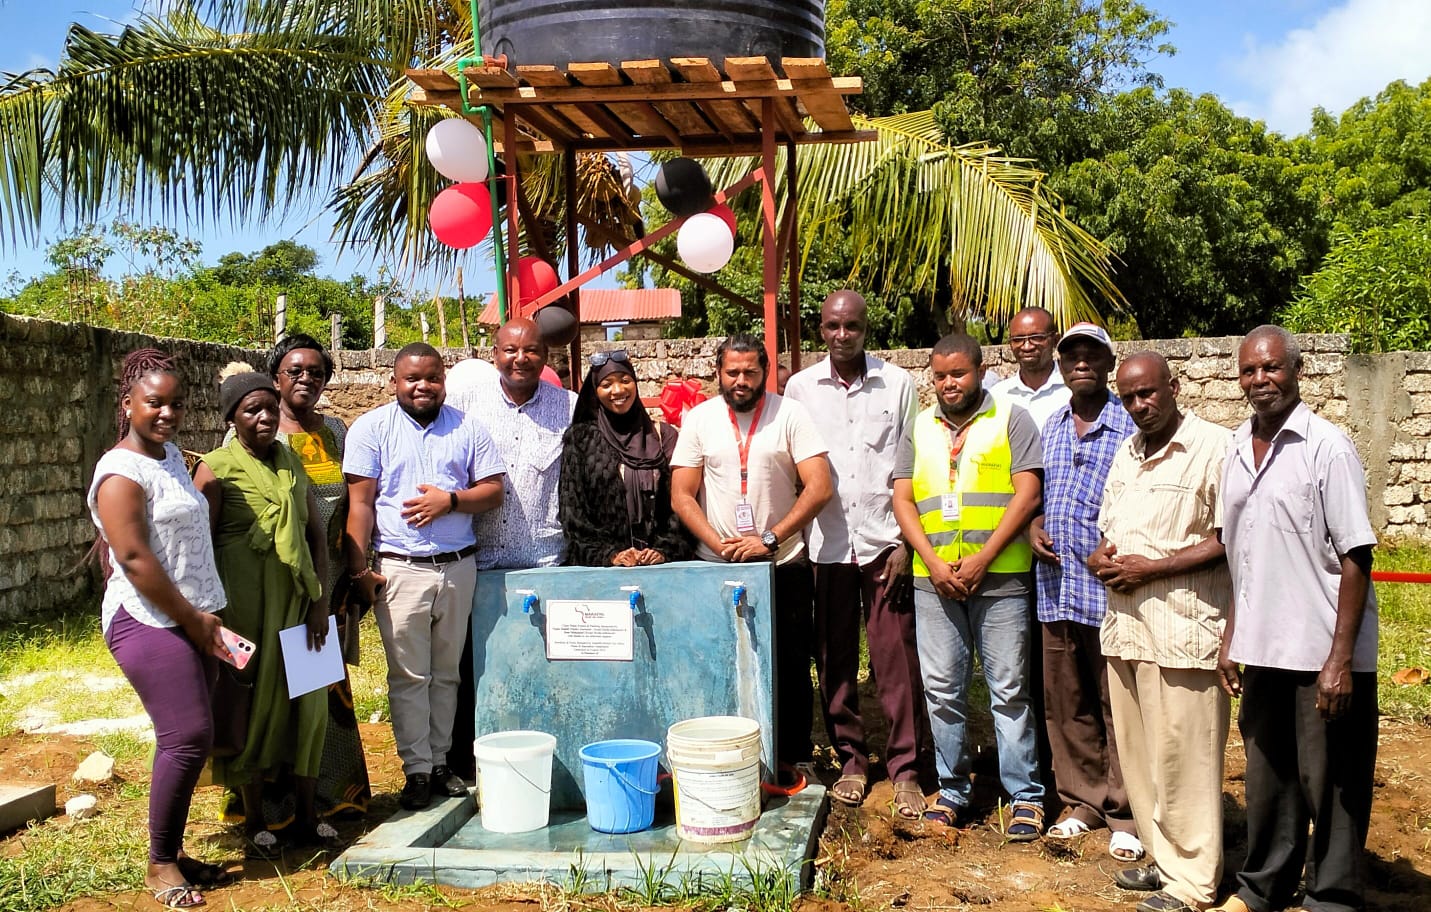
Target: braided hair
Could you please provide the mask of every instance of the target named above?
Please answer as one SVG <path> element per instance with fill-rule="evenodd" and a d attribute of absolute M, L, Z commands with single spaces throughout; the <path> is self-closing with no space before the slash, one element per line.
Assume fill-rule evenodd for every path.
<path fill-rule="evenodd" d="M 172 357 L 159 349 L 151 348 L 142 348 L 130 352 L 123 361 L 118 381 L 118 391 L 116 409 L 117 444 L 128 436 L 130 429 L 130 421 L 123 403 L 124 398 L 130 394 L 135 384 L 142 378 L 155 373 L 164 373 L 178 376 L 177 367 Z"/>
<path fill-rule="evenodd" d="M 117 444 L 125 440 L 130 431 L 130 421 L 123 402 L 140 379 L 155 373 L 178 375 L 176 364 L 171 356 L 156 348 L 142 348 L 130 352 L 123 360 L 118 379 L 118 391 L 116 405 Z M 96 562 L 99 566 L 102 578 L 107 581 L 113 571 L 109 557 L 109 548 L 102 531 L 99 531 L 83 562 Z"/>

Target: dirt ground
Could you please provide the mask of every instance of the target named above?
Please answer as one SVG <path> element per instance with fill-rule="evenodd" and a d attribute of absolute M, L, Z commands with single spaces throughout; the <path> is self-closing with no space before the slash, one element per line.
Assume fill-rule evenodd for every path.
<path fill-rule="evenodd" d="M 1004 843 L 997 829 L 995 811 L 983 825 L 962 832 L 896 822 L 890 812 L 892 792 L 888 780 L 880 780 L 861 809 L 832 808 L 820 844 L 815 891 L 798 902 L 802 912 L 867 912 L 878 909 L 953 910 L 981 907 L 996 912 L 1042 912 L 1133 908 L 1140 896 L 1117 889 L 1109 879 L 1120 864 L 1107 855 L 1107 831 L 1097 831 L 1068 846 L 1045 841 L 1020 845 Z M 477 892 L 443 889 L 441 893 L 413 891 L 384 893 L 341 885 L 325 875 L 327 856 L 290 854 L 280 863 L 242 861 L 238 838 L 220 825 L 200 821 L 197 812 L 190 828 L 190 845 L 218 860 L 228 859 L 240 882 L 209 893 L 209 908 L 250 909 L 264 907 L 407 910 L 432 908 L 436 903 L 485 912 L 531 912 L 554 905 L 553 892 L 507 886 Z M 1373 818 L 1369 842 L 1370 908 L 1382 910 L 1431 910 L 1431 725 L 1387 718 L 1382 720 Z M 0 780 L 61 782 L 59 803 L 70 797 L 69 772 L 94 746 L 83 738 L 15 735 L 0 741 Z M 376 797 L 367 820 L 339 824 L 344 840 L 352 840 L 396 810 L 396 792 L 402 781 L 388 725 L 362 725 Z M 1245 850 L 1241 743 L 1234 726 L 1228 749 L 1225 788 L 1226 891 Z M 158 908 L 146 894 L 136 892 L 84 898 L 65 908 L 81 911 Z M 119 765 L 120 779 L 140 783 L 147 775 L 141 760 Z M 16 834 L 0 840 L 0 854 L 15 850 Z M 873 743 L 880 744 L 883 733 L 874 731 Z M 118 796 L 118 786 L 107 786 L 110 796 Z"/>

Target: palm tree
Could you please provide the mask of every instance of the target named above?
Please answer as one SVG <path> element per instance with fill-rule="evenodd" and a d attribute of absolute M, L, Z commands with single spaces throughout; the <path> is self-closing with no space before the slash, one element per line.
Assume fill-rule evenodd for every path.
<path fill-rule="evenodd" d="M 333 213 L 335 237 L 344 245 L 402 259 L 413 268 L 454 258 L 429 235 L 425 214 L 443 182 L 423 158 L 420 139 L 443 112 L 406 105 L 406 66 L 453 68 L 473 48 L 469 5 L 449 0 L 299 0 L 269 3 L 211 0 L 202 11 L 180 0 L 110 36 L 72 25 L 59 66 L 0 78 L 0 241 L 36 238 L 54 206 L 62 218 L 84 221 L 112 206 L 240 221 L 295 207 L 325 206 Z M 1094 313 L 1094 297 L 1117 304 L 1107 250 L 1064 217 L 1027 163 L 1000 157 L 990 148 L 947 146 L 927 113 L 866 121 L 881 137 L 874 143 L 807 148 L 801 155 L 801 217 L 812 237 L 842 224 L 870 241 L 863 248 L 908 272 L 915 287 L 930 287 L 943 263 L 966 310 L 996 316 L 1025 301 L 1045 304 L 1065 322 Z M 580 168 L 579 210 L 603 212 L 607 223 L 636 220 L 618 180 L 597 159 Z M 552 221 L 565 199 L 559 168 L 519 161 L 537 221 Z M 731 160 L 713 166 L 718 179 L 746 166 Z"/>

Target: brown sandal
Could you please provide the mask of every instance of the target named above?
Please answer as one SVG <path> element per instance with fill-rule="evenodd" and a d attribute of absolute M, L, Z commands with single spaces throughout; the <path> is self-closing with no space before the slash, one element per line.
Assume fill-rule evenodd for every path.
<path fill-rule="evenodd" d="M 905 820 L 914 821 L 920 819 L 927 806 L 926 799 L 917 781 L 913 780 L 904 780 L 893 784 L 894 794 L 892 805 L 896 815 Z"/>
<path fill-rule="evenodd" d="M 858 807 L 863 803 L 867 790 L 867 777 L 862 774 L 842 775 L 831 787 L 829 793 L 832 799 L 849 807 Z M 843 785 L 845 791 L 841 791 Z"/>

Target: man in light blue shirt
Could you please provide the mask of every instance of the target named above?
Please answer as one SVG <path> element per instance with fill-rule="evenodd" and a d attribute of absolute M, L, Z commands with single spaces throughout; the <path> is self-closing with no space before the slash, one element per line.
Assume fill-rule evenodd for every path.
<path fill-rule="evenodd" d="M 405 810 L 426 808 L 433 794 L 455 797 L 466 794 L 466 786 L 448 768 L 459 675 L 458 667 L 471 610 L 476 578 L 472 517 L 502 504 L 504 467 L 487 432 L 445 404 L 445 368 L 440 354 L 426 343 L 414 343 L 400 350 L 394 364 L 395 401 L 358 417 L 347 435 L 343 466 L 350 495 L 344 550 L 353 584 L 373 603 L 388 662 L 389 699 L 396 746 L 406 779 L 399 801 Z M 376 553 L 369 565 L 369 547 Z"/>

